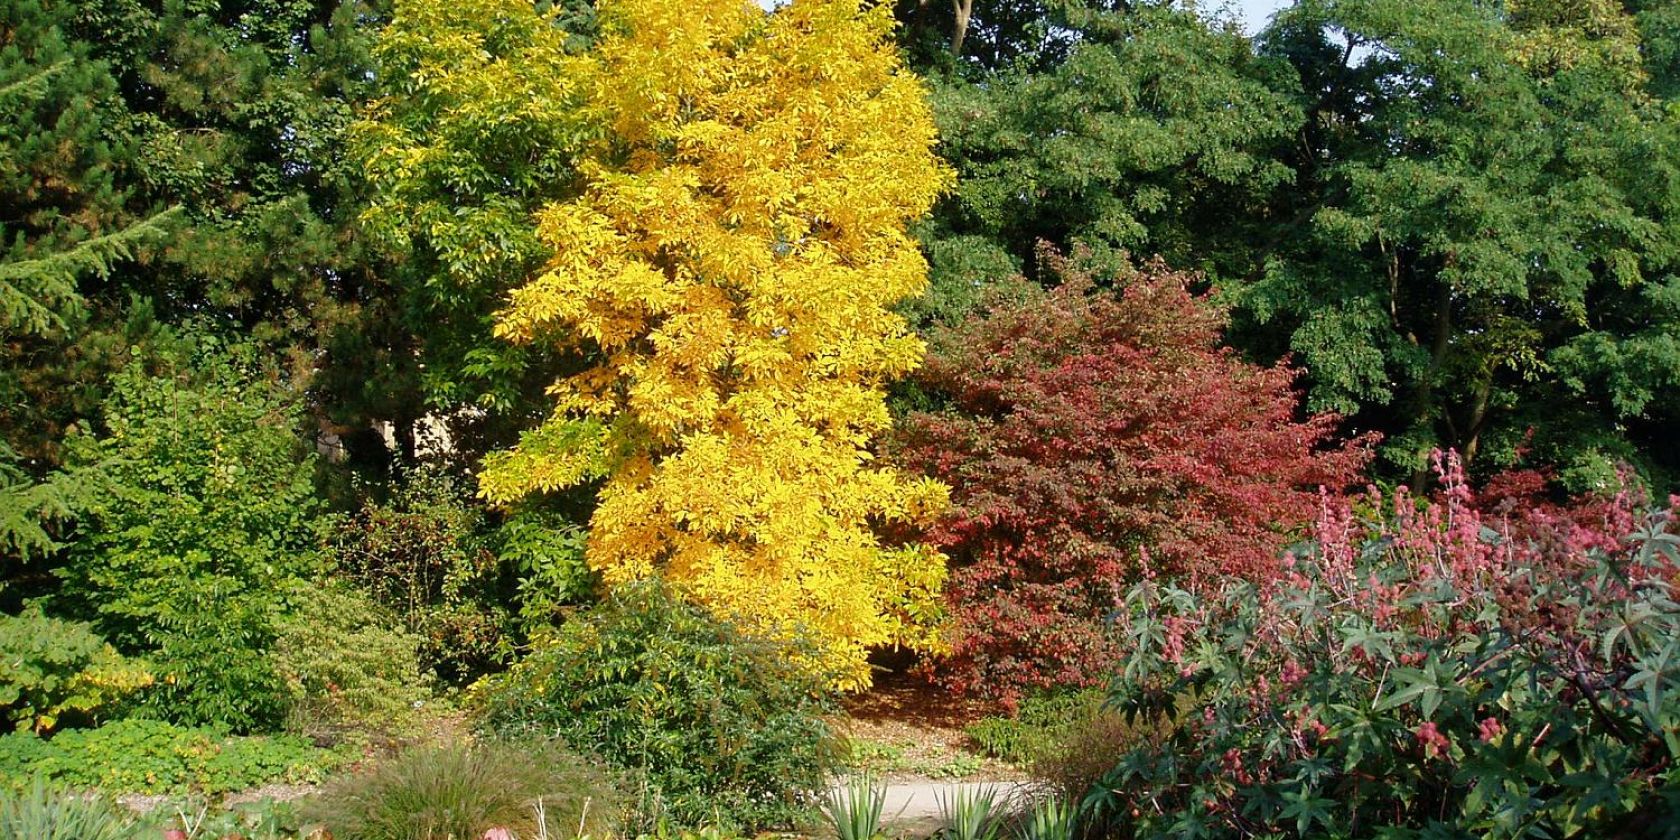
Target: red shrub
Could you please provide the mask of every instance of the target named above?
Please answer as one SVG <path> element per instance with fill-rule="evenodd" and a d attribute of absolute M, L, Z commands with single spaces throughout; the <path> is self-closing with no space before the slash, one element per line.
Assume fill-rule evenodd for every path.
<path fill-rule="evenodd" d="M 1191 277 L 1155 263 L 1116 278 L 1118 293 L 1095 289 L 1090 276 L 1051 254 L 1046 263 L 1062 282 L 1048 293 L 1023 282 L 994 297 L 990 310 L 936 336 L 918 384 L 948 407 L 939 413 L 914 413 L 897 436 L 893 450 L 901 463 L 950 484 L 955 508 L 929 535 L 951 556 L 953 573 L 946 587 L 955 623 L 954 650 L 937 668 L 942 682 L 1009 701 L 1026 688 L 1095 683 L 1116 653 L 1103 628 L 1117 591 L 1143 574 L 1171 575 L 1189 581 L 1215 576 L 1270 577 L 1292 532 L 1315 517 L 1319 485 L 1340 489 L 1352 483 L 1367 459 L 1364 447 L 1326 445 L 1336 419 L 1324 415 L 1300 422 L 1291 370 L 1248 365 L 1221 345 L 1224 312 L 1187 289 Z"/>

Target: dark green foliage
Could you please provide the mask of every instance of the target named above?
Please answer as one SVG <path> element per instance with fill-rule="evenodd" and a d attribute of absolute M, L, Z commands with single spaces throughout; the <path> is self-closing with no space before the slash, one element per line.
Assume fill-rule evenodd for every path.
<path fill-rule="evenodd" d="M 90 46 L 67 32 L 74 11 L 66 3 L 19 0 L 0 9 L 0 453 L 5 453 L 4 485 L 17 485 L 11 473 L 14 462 L 25 475 L 40 471 L 11 457 L 14 450 L 31 459 L 51 450 L 65 417 L 43 409 L 73 396 L 51 392 L 44 370 L 64 370 L 75 363 L 63 355 L 64 342 L 87 323 L 86 284 L 103 279 L 146 244 L 155 244 L 167 230 L 166 219 L 147 210 L 130 211 L 128 190 L 116 174 L 134 148 L 110 136 L 123 113 L 108 65 L 92 58 Z M 17 533 L 6 521 L 10 512 L 0 512 L 0 533 Z M 39 551 L 46 543 L 35 539 L 25 549 Z"/>
<path fill-rule="evenodd" d="M 388 501 L 365 500 L 361 510 L 342 522 L 333 539 L 337 572 L 358 585 L 421 640 L 421 665 L 446 684 L 463 685 L 503 665 L 514 642 L 509 637 L 515 588 L 492 549 L 485 514 L 452 474 L 430 468 L 414 469 L 392 487 Z"/>
<path fill-rule="evenodd" d="M 46 616 L 38 610 L 29 610 L 18 616 L 0 615 L 0 707 L 13 729 L 43 733 L 62 726 L 96 722 L 136 691 L 153 682 L 145 663 L 125 659 L 85 623 L 64 621 Z"/>
<path fill-rule="evenodd" d="M 995 28 L 1024 58 L 993 64 L 979 57 L 935 78 L 944 152 L 960 182 L 921 233 L 933 269 L 931 294 L 909 311 L 921 322 L 957 318 L 979 298 L 977 290 L 1025 269 L 1036 242 L 1088 247 L 1101 258 L 1126 250 L 1200 272 L 1236 306 L 1232 342 L 1261 363 L 1291 357 L 1305 367 L 1311 410 L 1340 412 L 1350 431 L 1382 433 L 1385 478 L 1419 478 L 1430 449 L 1456 446 L 1481 473 L 1512 464 L 1521 455 L 1559 466 L 1559 480 L 1574 492 L 1606 484 L 1617 461 L 1630 460 L 1659 485 L 1672 481 L 1680 456 L 1665 431 L 1680 419 L 1680 296 L 1673 279 L 1680 252 L 1680 134 L 1668 97 L 1680 90 L 1673 4 L 1525 2 L 1509 6 L 1448 0 L 1309 0 L 1285 11 L 1256 44 L 1201 14 L 1170 4 L 977 4 L 976 21 L 1027 13 L 1036 29 Z M 914 43 L 945 7 L 903 5 Z"/>
<path fill-rule="evenodd" d="M 64 611 L 88 617 L 122 652 L 146 655 L 159 681 L 142 699 L 150 714 L 186 724 L 214 724 L 242 731 L 278 726 L 285 709 L 284 690 L 267 657 L 275 637 L 275 621 L 302 586 L 320 571 L 324 522 L 314 490 L 311 460 L 297 439 L 299 395 L 251 360 L 248 347 L 222 349 L 212 338 L 184 338 L 175 358 L 152 371 L 134 363 L 115 377 L 105 411 L 106 435 L 75 439 L 71 472 L 99 470 L 110 492 L 89 506 L 81 519 L 85 534 L 72 549 L 61 592 L 54 598 Z"/>
<path fill-rule="evenodd" d="M 203 312 L 206 305 L 225 315 L 269 349 L 302 351 L 324 345 L 325 333 L 357 316 L 357 299 L 372 291 L 369 267 L 351 228 L 355 203 L 353 172 L 341 155 L 342 135 L 367 84 L 367 5 L 339 0 L 280 0 L 138 3 L 62 0 L 73 18 L 66 28 L 111 72 L 122 113 L 107 133 L 129 151 L 118 167 L 137 206 L 182 206 L 182 232 L 164 258 L 126 273 L 115 287 L 149 297 L 167 320 Z"/>
<path fill-rule="evenodd" d="M 7 581 L 25 565 L 32 564 L 63 547 L 61 536 L 76 511 L 95 499 L 102 489 L 99 475 L 91 470 L 72 476 L 56 471 L 40 479 L 32 479 L 6 441 L 0 439 L 0 563 L 0 589 L 4 589 Z M 13 569 L 13 557 L 20 568 Z"/>
<path fill-rule="evenodd" d="M 0 206 L 5 208 L 4 238 L 0 243 L 0 336 L 40 336 L 62 330 L 82 312 L 77 280 L 80 273 L 107 273 L 112 260 L 126 256 L 134 244 L 154 232 L 148 228 L 124 229 L 117 217 L 121 198 L 110 174 L 113 152 L 103 133 L 116 87 L 104 64 L 89 60 L 87 45 L 68 39 L 61 27 L 69 20 L 63 4 L 21 0 L 0 11 Z"/>
<path fill-rule="evenodd" d="M 995 281 L 1014 272 L 994 273 L 1001 260 L 1026 269 L 1038 243 L 1081 244 L 1111 259 L 1116 250 L 1164 256 L 1177 267 L 1208 268 L 1219 274 L 1241 271 L 1253 258 L 1254 223 L 1275 189 L 1288 184 L 1292 171 L 1270 154 L 1301 122 L 1300 106 L 1288 93 L 1286 64 L 1256 57 L 1240 33 L 1213 29 L 1197 14 L 1169 5 L 1145 3 L 1121 12 L 1091 12 L 1080 17 L 1079 40 L 1053 67 L 1032 70 L 1008 69 L 989 75 L 983 85 L 954 81 L 938 86 L 935 100 L 941 132 L 941 154 L 959 170 L 958 188 L 937 211 L 929 242 L 936 295 L 972 285 L 953 281 L 952 275 Z"/>
<path fill-rule="evenodd" d="M 1240 292 L 1246 342 L 1256 349 L 1294 352 L 1310 373 L 1311 402 L 1386 433 L 1386 454 L 1395 467 L 1421 471 L 1431 448 L 1454 446 L 1470 459 L 1508 465 L 1525 444 L 1541 459 L 1564 467 L 1561 476 L 1575 491 L 1603 485 L 1616 459 L 1641 458 L 1675 417 L 1680 353 L 1680 309 L 1673 274 L 1680 258 L 1680 123 L 1617 55 L 1617 10 L 1581 29 L 1571 20 L 1614 7 L 1579 5 L 1531 14 L 1502 15 L 1495 5 L 1439 0 L 1310 0 L 1290 10 L 1263 36 L 1263 54 L 1288 59 L 1300 79 L 1304 120 L 1284 160 L 1295 172 L 1295 185 L 1273 205 L 1276 247 L 1256 256 L 1255 281 Z"/>
<path fill-rule="evenodd" d="M 370 771 L 340 778 L 304 808 L 309 819 L 323 823 L 337 840 L 445 840 L 482 837 L 491 828 L 508 828 L 518 837 L 572 838 L 609 836 L 622 812 L 622 798 L 605 774 L 580 756 L 544 741 L 521 741 L 461 747 L 415 749 L 377 765 Z"/>
<path fill-rule="evenodd" d="M 27 732 L 0 736 L 0 788 L 21 786 L 36 778 L 75 789 L 95 788 L 110 793 L 183 794 L 188 793 L 217 794 L 238 791 L 274 782 L 299 783 L 318 781 L 324 771 L 338 762 L 337 757 L 289 736 L 229 737 L 214 729 L 181 727 L 159 721 L 128 719 L 87 730 L 66 730 L 47 741 Z"/>
<path fill-rule="evenodd" d="M 821 715 L 831 709 L 823 683 L 794 662 L 797 650 L 749 636 L 672 595 L 662 584 L 650 583 L 622 588 L 601 605 L 566 622 L 553 636 L 536 641 L 534 652 L 494 685 L 485 701 L 484 725 L 497 733 L 557 736 L 583 749 L 591 749 L 616 766 L 640 773 L 650 790 L 643 814 L 663 812 L 680 825 L 720 824 L 749 829 L 786 824 L 807 811 L 804 796 L 825 784 L 831 733 Z"/>

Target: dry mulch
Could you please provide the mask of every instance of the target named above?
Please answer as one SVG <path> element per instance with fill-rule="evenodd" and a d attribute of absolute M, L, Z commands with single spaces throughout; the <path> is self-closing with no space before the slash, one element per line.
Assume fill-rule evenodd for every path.
<path fill-rule="evenodd" d="M 889 766 L 878 769 L 886 781 L 897 783 L 923 780 L 978 782 L 1022 781 L 1027 776 L 1021 769 L 983 755 L 963 728 L 998 710 L 977 701 L 960 698 L 920 678 L 900 672 L 882 673 L 868 692 L 848 696 L 843 702 L 845 716 L 836 722 L 840 731 L 850 739 L 884 745 L 895 753 Z M 973 770 L 958 776 L 936 771 L 956 767 Z"/>

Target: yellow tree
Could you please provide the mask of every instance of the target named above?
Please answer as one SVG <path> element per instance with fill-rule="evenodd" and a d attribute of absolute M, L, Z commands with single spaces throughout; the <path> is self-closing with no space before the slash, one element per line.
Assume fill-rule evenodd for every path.
<path fill-rule="evenodd" d="M 495 327 L 507 341 L 549 343 L 585 352 L 594 364 L 552 386 L 556 411 L 513 450 L 486 459 L 482 495 L 500 503 L 605 476 L 588 543 L 588 560 L 611 584 L 661 574 L 692 598 L 762 631 L 814 639 L 820 666 L 844 688 L 868 685 L 867 648 L 883 645 L 934 646 L 944 558 L 924 546 L 883 544 L 880 527 L 920 519 L 945 503 L 942 485 L 910 479 L 871 459 L 870 439 L 890 424 L 882 385 L 916 367 L 925 348 L 890 307 L 924 288 L 927 267 L 904 226 L 927 210 L 951 177 L 932 153 L 936 133 L 922 85 L 895 57 L 888 6 L 848 0 L 798 0 L 770 14 L 746 0 L 602 0 L 597 9 L 602 33 L 591 51 L 565 60 L 565 85 L 590 132 L 577 151 L 578 190 L 538 213 L 538 234 L 554 254 L 543 272 L 512 294 Z"/>

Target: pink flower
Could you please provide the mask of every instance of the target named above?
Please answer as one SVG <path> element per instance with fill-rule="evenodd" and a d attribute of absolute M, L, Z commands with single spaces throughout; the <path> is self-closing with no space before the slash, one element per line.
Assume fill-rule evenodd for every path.
<path fill-rule="evenodd" d="M 1503 734 L 1504 730 L 1503 726 L 1497 719 L 1490 717 L 1480 722 L 1479 731 L 1480 740 L 1484 743 L 1491 743 L 1496 740 Z"/>
<path fill-rule="evenodd" d="M 1441 733 L 1433 722 L 1425 722 L 1418 727 L 1414 733 L 1417 741 L 1423 747 L 1425 758 L 1432 758 L 1438 753 L 1444 756 L 1452 744 L 1445 735 Z"/>
<path fill-rule="evenodd" d="M 1307 674 L 1307 670 L 1294 659 L 1290 659 L 1283 664 L 1280 673 L 1280 683 L 1285 686 L 1291 686 L 1302 680 Z"/>

